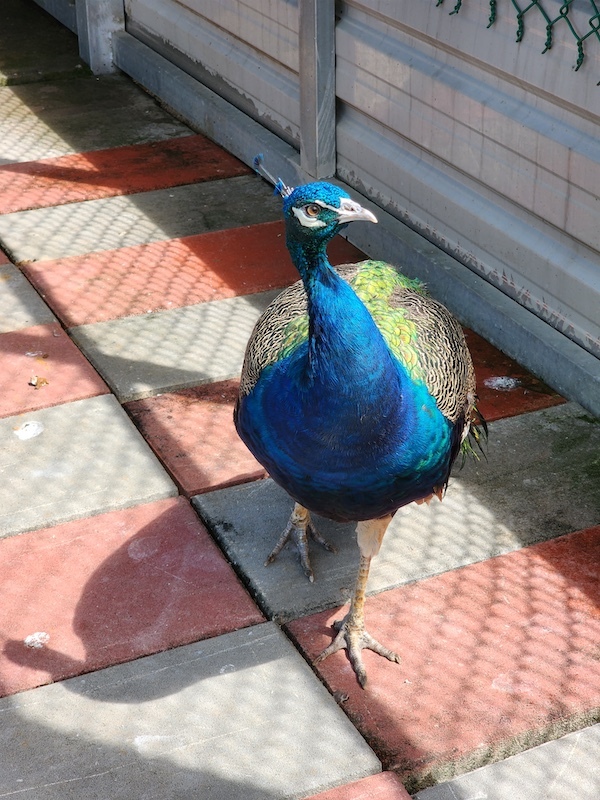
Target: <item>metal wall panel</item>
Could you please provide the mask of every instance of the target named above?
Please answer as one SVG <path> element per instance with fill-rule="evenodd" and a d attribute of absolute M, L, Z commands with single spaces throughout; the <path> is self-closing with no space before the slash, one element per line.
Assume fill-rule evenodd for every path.
<path fill-rule="evenodd" d="M 104 11 L 98 46 L 104 30 L 116 66 L 126 71 L 178 113 L 250 164 L 256 152 L 268 152 L 270 170 L 291 183 L 332 174 L 378 210 L 381 225 L 351 228 L 348 236 L 370 254 L 403 264 L 409 272 L 424 279 L 461 319 L 558 388 L 597 413 L 600 379 L 600 228 L 598 224 L 600 173 L 600 43 L 593 29 L 585 45 L 585 58 L 576 72 L 577 45 L 561 16 L 566 5 L 558 0 L 541 0 L 540 5 L 558 17 L 551 49 L 545 54 L 547 32 L 537 4 L 526 5 L 524 39 L 516 45 L 516 3 L 443 0 L 332 0 L 110 0 L 110 8 L 125 4 L 125 28 L 113 33 L 111 12 Z M 588 0 L 568 4 L 571 21 L 582 32 L 591 24 Z M 96 0 L 77 0 L 77 9 L 96 9 Z M 496 8 L 496 21 L 488 31 L 490 7 Z M 50 5 L 73 0 L 36 0 Z"/>
<path fill-rule="evenodd" d="M 76 7 L 75 0 L 34 0 L 38 5 L 57 19 L 62 24 L 73 32 L 77 33 L 77 28 Z"/>
<path fill-rule="evenodd" d="M 574 58 L 567 45 L 557 41 L 550 55 L 541 56 L 539 37 L 532 35 L 518 46 L 514 41 L 514 12 L 509 36 L 509 19 L 487 32 L 483 15 L 486 4 L 464 4 L 472 13 L 451 16 L 430 2 L 369 0 L 341 4 L 336 36 L 338 116 L 337 131 L 338 175 L 584 347 L 600 356 L 600 228 L 598 224 L 600 173 L 599 117 L 590 113 L 591 96 L 600 109 L 600 57 L 588 56 L 584 72 L 574 73 L 570 65 Z"/>
<path fill-rule="evenodd" d="M 511 0 L 499 0 L 496 4 L 496 20 L 489 28 L 490 4 L 487 0 L 463 0 L 459 13 L 451 13 L 456 5 L 455 0 L 446 0 L 438 7 L 435 0 L 412 1 L 405 0 L 344 0 L 343 7 L 347 10 L 353 7 L 364 12 L 373 19 L 378 18 L 390 25 L 389 34 L 393 40 L 402 32 L 434 46 L 442 60 L 445 53 L 456 56 L 464 63 L 471 62 L 486 66 L 491 75 L 502 76 L 538 95 L 545 93 L 553 100 L 577 108 L 584 114 L 600 109 L 596 84 L 600 77 L 600 49 L 594 35 L 586 42 L 584 63 L 576 74 L 573 69 L 577 60 L 576 40 L 564 23 L 553 26 L 552 47 L 544 55 L 547 34 L 544 19 L 540 11 L 533 9 L 524 15 L 524 32 L 521 43 L 517 43 L 517 12 Z M 590 17 L 594 12 L 590 0 L 577 0 L 569 7 L 569 17 L 582 34 L 590 30 Z M 558 15 L 563 4 L 560 0 L 541 0 L 540 5 L 552 16 Z M 522 9 L 530 2 L 518 2 Z"/>
<path fill-rule="evenodd" d="M 253 118 L 258 120 L 290 142 L 298 142 L 300 135 L 298 60 L 298 3 L 284 0 L 173 0 L 125 0 L 126 30 L 156 50 Z"/>

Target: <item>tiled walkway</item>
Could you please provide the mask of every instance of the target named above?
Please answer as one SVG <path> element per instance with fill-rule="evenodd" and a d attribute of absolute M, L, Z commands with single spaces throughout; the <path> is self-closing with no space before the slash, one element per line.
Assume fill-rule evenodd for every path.
<path fill-rule="evenodd" d="M 320 796 L 319 800 L 407 800 L 406 787 L 421 800 L 598 800 L 600 789 L 598 752 L 600 695 L 600 425 L 581 408 L 565 401 L 473 333 L 467 332 L 477 368 L 482 410 L 490 422 L 488 457 L 457 471 L 444 502 L 399 512 L 374 564 L 366 610 L 370 629 L 402 655 L 400 667 L 366 653 L 369 687 L 361 691 L 342 652 L 313 669 L 307 664 L 324 646 L 352 586 L 358 556 L 352 527 L 322 521 L 322 532 L 339 547 L 337 555 L 314 551 L 315 584 L 306 583 L 293 553 L 285 551 L 269 569 L 262 564 L 290 514 L 290 501 L 264 474 L 234 433 L 232 411 L 244 348 L 253 324 L 276 290 L 296 279 L 284 248 L 279 199 L 246 166 L 169 115 L 124 76 L 95 78 L 76 65 L 62 41 L 52 78 L 31 83 L 32 70 L 0 63 L 12 85 L 0 87 L 0 247 L 0 436 L 2 444 L 0 496 L 0 797 L 63 798 L 205 798 L 263 800 Z M 51 41 L 60 27 L 25 0 L 10 0 L 9 11 L 40 28 L 34 42 Z M 340 238 L 330 248 L 334 264 L 361 258 L 361 253 Z"/>

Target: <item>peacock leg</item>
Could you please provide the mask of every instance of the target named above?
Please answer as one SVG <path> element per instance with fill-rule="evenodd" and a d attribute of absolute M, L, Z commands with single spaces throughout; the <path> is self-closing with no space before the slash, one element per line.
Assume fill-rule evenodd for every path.
<path fill-rule="evenodd" d="M 265 566 L 269 565 L 277 556 L 289 540 L 293 540 L 298 551 L 303 570 L 309 581 L 314 582 L 314 576 L 310 562 L 308 543 L 309 538 L 311 538 L 330 552 L 335 552 L 335 548 L 330 544 L 319 534 L 311 520 L 310 513 L 307 509 L 296 502 L 285 530 L 265 562 Z"/>
<path fill-rule="evenodd" d="M 362 649 L 369 649 L 393 662 L 399 663 L 399 657 L 395 652 L 378 642 L 366 631 L 364 621 L 364 607 L 368 577 L 372 556 L 377 554 L 384 534 L 392 516 L 379 520 L 373 520 L 358 524 L 357 536 L 361 552 L 358 573 L 349 611 L 343 620 L 337 622 L 333 625 L 338 632 L 331 644 L 313 661 L 316 665 L 332 654 L 345 648 L 360 685 L 364 688 L 368 679 L 362 658 Z"/>

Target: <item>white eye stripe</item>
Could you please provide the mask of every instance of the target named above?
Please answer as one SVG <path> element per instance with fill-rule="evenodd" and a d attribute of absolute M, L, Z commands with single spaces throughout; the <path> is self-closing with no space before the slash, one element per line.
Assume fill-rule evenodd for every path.
<path fill-rule="evenodd" d="M 315 200 L 314 203 L 325 209 L 328 209 L 332 211 L 337 212 L 339 211 L 339 208 L 334 207 L 320 200 Z"/>
<path fill-rule="evenodd" d="M 313 203 L 316 204 L 325 209 L 328 209 L 337 213 L 344 211 L 348 211 L 353 212 L 357 210 L 361 210 L 361 206 L 350 198 L 341 198 L 339 207 L 335 207 L 328 204 L 320 200 L 314 200 Z"/>
<path fill-rule="evenodd" d="M 304 210 L 304 208 L 294 206 L 292 209 L 294 214 L 302 225 L 308 228 L 316 228 L 325 227 L 326 223 L 317 217 L 309 217 Z M 330 206 L 326 206 L 319 202 L 318 204 L 325 208 L 331 208 Z M 337 209 L 333 209 L 331 210 L 337 211 Z"/>

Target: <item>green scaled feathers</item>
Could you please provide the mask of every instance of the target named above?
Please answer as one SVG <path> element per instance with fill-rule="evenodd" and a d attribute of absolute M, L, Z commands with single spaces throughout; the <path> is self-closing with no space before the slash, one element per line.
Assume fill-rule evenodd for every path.
<path fill-rule="evenodd" d="M 423 380 L 423 374 L 419 364 L 419 353 L 417 347 L 417 327 L 414 322 L 408 319 L 405 310 L 400 307 L 394 308 L 390 300 L 396 290 L 408 290 L 426 295 L 425 288 L 420 281 L 406 277 L 384 262 L 376 261 L 366 261 L 359 265 L 359 270 L 350 284 L 360 299 L 364 302 L 392 353 L 404 364 L 413 380 Z"/>
<path fill-rule="evenodd" d="M 407 315 L 403 308 L 395 308 L 391 303 L 392 295 L 399 290 L 406 290 L 426 295 L 426 290 L 420 281 L 406 277 L 384 262 L 371 260 L 367 260 L 356 264 L 356 271 L 347 281 L 368 309 L 392 353 L 404 364 L 413 380 L 423 380 L 423 374 L 419 364 L 419 355 L 417 347 L 417 326 Z M 303 315 L 292 320 L 288 323 L 277 359 L 286 357 L 300 344 L 308 338 L 308 315 Z"/>
<path fill-rule="evenodd" d="M 306 314 L 292 319 L 285 328 L 284 336 L 281 348 L 277 354 L 276 361 L 286 357 L 299 345 L 308 339 L 309 325 L 309 321 L 308 314 Z"/>

